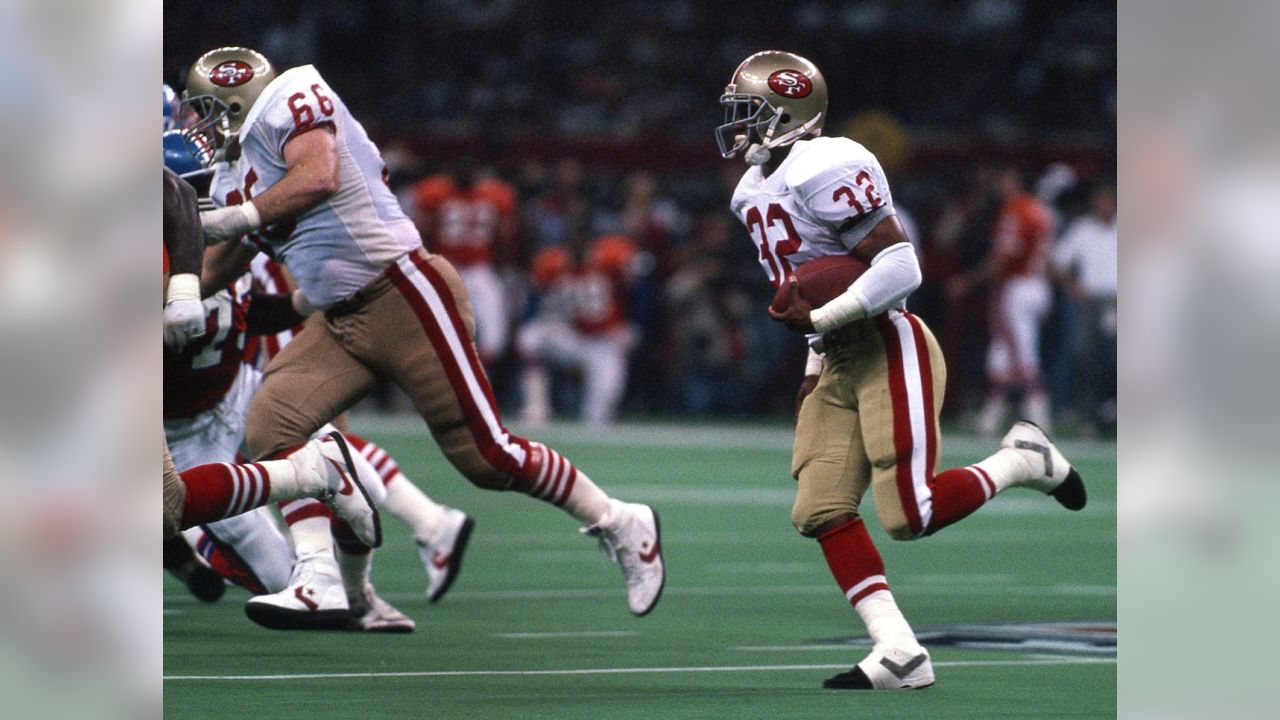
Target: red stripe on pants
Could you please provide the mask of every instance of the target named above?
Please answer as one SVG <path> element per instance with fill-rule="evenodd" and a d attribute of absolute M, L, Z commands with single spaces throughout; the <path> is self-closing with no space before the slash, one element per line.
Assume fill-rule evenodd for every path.
<path fill-rule="evenodd" d="M 913 534 L 919 535 L 923 529 L 911 471 L 911 460 L 914 444 L 911 427 L 909 403 L 906 387 L 904 360 L 897 327 L 885 314 L 876 318 L 885 348 L 893 413 L 893 430 L 896 460 L 895 467 L 899 499 Z"/>

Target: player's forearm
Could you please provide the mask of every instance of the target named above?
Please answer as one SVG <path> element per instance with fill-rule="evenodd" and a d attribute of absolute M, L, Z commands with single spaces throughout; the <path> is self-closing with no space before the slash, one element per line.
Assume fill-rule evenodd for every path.
<path fill-rule="evenodd" d="M 898 304 L 919 286 L 922 280 L 921 269 L 913 248 L 909 243 L 903 242 L 884 249 L 873 258 L 867 271 L 850 285 L 849 289 L 826 304 L 812 311 L 810 318 L 816 332 L 825 333 L 862 318 L 875 316 Z"/>
<path fill-rule="evenodd" d="M 202 297 L 208 297 L 225 288 L 245 272 L 248 264 L 257 253 L 257 249 L 237 243 L 226 243 L 205 250 L 204 265 L 200 283 Z"/>

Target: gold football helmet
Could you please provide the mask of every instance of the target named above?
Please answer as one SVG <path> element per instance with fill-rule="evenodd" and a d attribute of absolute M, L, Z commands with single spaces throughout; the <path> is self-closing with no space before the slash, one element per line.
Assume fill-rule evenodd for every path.
<path fill-rule="evenodd" d="M 275 69 L 265 56 L 255 50 L 242 47 L 223 47 L 206 52 L 195 61 L 188 72 L 182 103 L 193 110 L 200 121 L 188 131 L 206 134 L 212 129 L 216 143 L 220 145 L 239 131 L 251 107 L 261 93 L 276 76 Z"/>
<path fill-rule="evenodd" d="M 820 135 L 826 117 L 828 94 L 825 80 L 815 64 L 800 56 L 789 52 L 771 50 L 758 52 L 748 57 L 737 67 L 719 102 L 725 109 L 725 122 L 716 129 L 717 144 L 723 157 L 731 158 L 744 149 L 747 163 L 758 165 L 768 161 L 770 148 L 785 146 L 805 137 Z"/>

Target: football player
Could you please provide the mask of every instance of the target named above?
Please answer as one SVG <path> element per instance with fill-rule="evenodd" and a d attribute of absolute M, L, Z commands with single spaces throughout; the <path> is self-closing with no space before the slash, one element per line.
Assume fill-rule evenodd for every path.
<path fill-rule="evenodd" d="M 380 544 L 379 516 L 363 485 L 344 440 L 336 434 L 307 441 L 267 462 L 244 464 L 215 463 L 196 466 L 178 474 L 170 455 L 167 440 L 163 444 L 163 518 L 164 540 L 171 540 L 183 529 L 243 513 L 270 502 L 306 497 L 321 499 L 348 523 L 360 540 L 370 545 Z M 200 277 L 200 234 L 194 189 L 170 170 L 164 167 L 163 203 L 164 275 L 166 294 L 172 281 L 171 274 L 189 274 Z M 171 263 L 171 255 L 180 259 Z"/>
<path fill-rule="evenodd" d="M 815 64 L 789 52 L 765 51 L 751 55 L 738 66 L 720 99 L 726 118 L 715 134 L 724 158 L 743 157 L 749 166 L 732 196 L 732 212 L 745 225 L 760 262 L 775 288 L 786 287 L 790 304 L 769 315 L 808 336 L 811 349 L 801 388 L 791 471 L 798 483 L 791 521 L 800 534 L 817 540 L 836 582 L 865 624 L 874 646 L 869 655 L 849 671 L 825 680 L 824 687 L 858 689 L 923 688 L 935 682 L 932 663 L 891 595 L 881 559 L 858 513 L 864 493 L 871 488 L 880 522 L 894 539 L 909 540 L 930 535 L 970 514 L 997 493 L 1017 485 L 1049 493 L 1071 510 L 1083 507 L 1086 493 L 1078 475 L 1039 428 L 1020 421 L 1009 431 L 995 454 L 971 466 L 935 472 L 939 449 L 938 419 L 945 380 L 944 358 L 928 327 L 905 309 L 904 300 L 921 282 L 918 258 L 895 215 L 888 182 L 875 156 L 852 139 L 820 136 L 827 114 L 827 85 Z M 811 259 L 847 253 L 870 265 L 842 295 L 815 309 L 803 297 L 793 271 Z"/>
<path fill-rule="evenodd" d="M 627 384 L 628 358 L 637 333 L 627 322 L 624 298 L 626 285 L 631 282 L 637 252 L 633 242 L 622 236 L 602 236 L 592 243 L 582 263 L 575 266 L 565 249 L 553 245 L 534 258 L 533 281 L 544 302 L 538 314 L 518 331 L 517 344 L 524 368 L 523 383 L 525 398 L 522 420 L 534 424 L 545 422 L 550 416 L 550 388 L 546 364 L 581 370 L 584 376 L 581 420 L 599 427 L 613 422 Z"/>
<path fill-rule="evenodd" d="M 214 176 L 214 201 L 225 206 L 201 214 L 206 243 L 223 243 L 221 266 L 242 267 L 260 247 L 287 266 L 309 304 L 324 311 L 309 318 L 306 329 L 267 366 L 263 387 L 251 405 L 246 440 L 254 458 L 276 457 L 366 395 L 379 380 L 391 380 L 410 397 L 441 449 L 458 470 L 480 488 L 519 491 L 560 507 L 585 524 L 584 532 L 596 536 L 622 567 L 631 612 L 646 615 L 658 601 L 664 578 L 657 518 L 651 507 L 612 499 L 566 458 L 545 445 L 510 434 L 504 426 L 473 342 L 474 318 L 462 279 L 446 258 L 426 252 L 416 228 L 383 180 L 385 166 L 378 150 L 338 96 L 312 66 L 295 67 L 278 75 L 264 56 L 246 48 L 218 48 L 199 57 L 188 74 L 184 98 L 216 133 L 229 164 Z"/>
<path fill-rule="evenodd" d="M 514 250 L 518 210 L 516 190 L 498 178 L 482 176 L 473 162 L 465 159 L 457 162 L 450 172 L 425 178 L 412 188 L 413 217 L 429 251 L 442 255 L 455 267 L 467 290 L 476 318 L 476 346 L 483 364 L 491 367 L 506 349 L 510 329 L 506 293 L 495 264 L 510 258 Z"/>
<path fill-rule="evenodd" d="M 190 538 L 215 568 L 262 597 L 252 599 L 246 609 L 250 617 L 268 626 L 293 628 L 341 626 L 349 615 L 359 629 L 375 631 L 410 631 L 415 623 L 377 596 L 368 578 L 369 550 L 337 529 L 338 551 L 335 561 L 328 514 L 318 502 L 304 498 L 280 505 L 297 551 L 297 559 L 265 508 L 192 531 Z M 261 383 L 261 371 L 254 365 L 258 336 L 275 337 L 302 322 L 285 285 L 279 295 L 260 291 L 248 272 L 229 287 L 218 289 L 205 300 L 211 336 L 179 353 L 165 354 L 165 429 L 178 468 L 212 460 L 232 461 L 242 447 L 248 402 Z M 435 602 L 454 579 L 472 522 L 465 513 L 434 504 L 408 481 L 397 483 L 394 503 L 382 488 L 400 478 L 393 459 L 371 442 L 343 433 L 358 453 L 352 457 L 369 483 L 376 474 L 383 480 L 370 488 L 378 506 L 389 505 L 415 529 L 415 537 L 424 553 L 430 551 L 435 562 L 427 562 L 428 596 Z M 165 134 L 165 165 L 179 171 L 201 162 L 195 144 L 181 145 Z M 289 591 L 290 574 L 311 577 L 307 604 Z M 278 602 L 278 593 L 285 593 L 291 602 Z"/>

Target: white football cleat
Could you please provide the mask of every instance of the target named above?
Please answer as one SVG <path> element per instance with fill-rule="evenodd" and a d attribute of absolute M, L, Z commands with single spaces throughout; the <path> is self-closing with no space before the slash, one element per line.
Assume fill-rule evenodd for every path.
<path fill-rule="evenodd" d="M 415 621 L 378 596 L 371 583 L 365 583 L 360 597 L 350 599 L 352 622 L 350 629 L 367 632 L 404 633 L 413 632 L 416 627 Z"/>
<path fill-rule="evenodd" d="M 371 548 L 379 547 L 383 541 L 379 513 L 365 486 L 353 460 L 350 448 L 345 439 L 340 433 L 333 431 L 312 440 L 288 458 L 319 474 L 324 484 L 316 497 L 330 507 L 338 518 L 347 522 L 360 540 Z"/>
<path fill-rule="evenodd" d="M 827 679 L 823 683 L 823 688 L 834 689 L 887 690 L 926 688 L 934 684 L 935 678 L 930 657 L 925 649 L 918 645 L 914 648 L 874 648 L 870 654 L 850 670 Z"/>
<path fill-rule="evenodd" d="M 602 549 L 612 560 L 620 565 L 626 582 L 629 606 L 632 613 L 640 617 L 648 614 L 659 600 L 665 583 L 665 573 L 660 541 L 660 526 L 657 514 L 650 506 L 610 499 L 610 512 L 597 524 L 581 529 L 583 533 L 599 538 Z"/>
<path fill-rule="evenodd" d="M 430 544 L 416 541 L 427 575 L 426 595 L 430 603 L 437 603 L 450 588 L 459 574 L 462 561 L 474 524 L 474 519 L 462 511 L 451 508 L 444 508 L 444 518 L 436 541 Z"/>
<path fill-rule="evenodd" d="M 299 559 L 295 565 L 287 587 L 277 593 L 252 597 L 245 605 L 246 616 L 263 627 L 285 630 L 306 629 L 345 629 L 352 623 L 352 615 L 338 567 L 332 557 L 323 554 Z"/>
<path fill-rule="evenodd" d="M 1087 504 L 1087 494 L 1079 473 L 1074 469 L 1039 426 L 1027 421 L 1020 421 L 1015 423 L 1002 440 L 1001 447 L 1020 451 L 1026 460 L 1030 477 L 1015 484 L 1036 489 L 1053 497 L 1066 508 L 1074 511 L 1082 509 Z"/>

